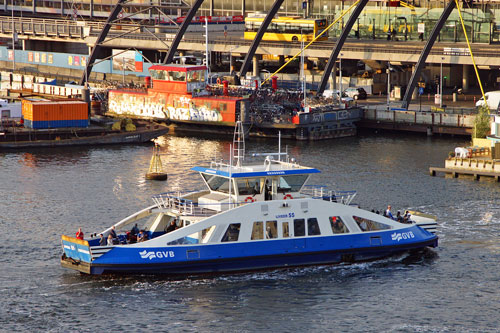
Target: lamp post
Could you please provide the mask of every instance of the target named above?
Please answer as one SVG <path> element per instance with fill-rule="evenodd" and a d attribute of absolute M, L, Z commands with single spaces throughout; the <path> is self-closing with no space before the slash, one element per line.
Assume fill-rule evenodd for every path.
<path fill-rule="evenodd" d="M 390 108 L 390 62 L 388 62 L 388 66 L 386 72 L 387 70 L 387 110 L 391 109 Z"/>
<path fill-rule="evenodd" d="M 12 70 L 14 74 L 15 68 L 15 32 L 14 13 L 14 0 L 12 0 L 11 2 L 11 6 L 12 24 L 12 58 L 13 56 L 12 63 Z"/>
<path fill-rule="evenodd" d="M 339 59 L 339 81 L 340 79 L 339 86 L 339 107 L 342 103 L 342 94 L 343 90 L 342 83 L 342 58 L 343 54 L 341 52 Z"/>
<path fill-rule="evenodd" d="M 440 101 L 440 108 L 442 108 L 443 104 L 443 95 L 442 97 L 443 91 L 443 62 L 444 58 L 442 56 L 440 66 L 440 83 L 439 87 Z"/>
<path fill-rule="evenodd" d="M 209 58 L 208 43 L 208 20 L 206 15 L 205 17 L 205 35 L 206 51 L 206 55 L 205 55 L 207 70 L 209 74 L 210 72 Z"/>

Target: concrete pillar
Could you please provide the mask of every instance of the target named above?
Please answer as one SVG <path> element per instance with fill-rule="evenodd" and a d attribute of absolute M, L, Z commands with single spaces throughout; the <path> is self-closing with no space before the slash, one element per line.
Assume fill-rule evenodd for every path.
<path fill-rule="evenodd" d="M 462 83 L 462 88 L 464 92 L 468 91 L 469 89 L 469 76 L 471 65 L 461 65 L 463 66 Z"/>
<path fill-rule="evenodd" d="M 258 76 L 260 75 L 259 66 L 259 60 L 260 56 L 258 55 L 254 55 L 253 58 L 253 76 Z"/>

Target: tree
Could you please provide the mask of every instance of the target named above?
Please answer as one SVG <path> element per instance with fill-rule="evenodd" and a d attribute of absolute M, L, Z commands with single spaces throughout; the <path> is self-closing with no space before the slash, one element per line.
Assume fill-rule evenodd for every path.
<path fill-rule="evenodd" d="M 479 107 L 478 112 L 474 120 L 473 138 L 486 138 L 486 136 L 490 134 L 490 120 L 489 109 L 487 105 L 483 105 Z"/>

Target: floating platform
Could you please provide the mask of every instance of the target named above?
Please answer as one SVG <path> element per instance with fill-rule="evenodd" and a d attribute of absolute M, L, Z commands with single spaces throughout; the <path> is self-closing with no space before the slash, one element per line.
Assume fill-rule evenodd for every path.
<path fill-rule="evenodd" d="M 473 176 L 474 180 L 480 180 L 481 177 L 486 177 L 493 178 L 496 182 L 500 181 L 500 173 L 487 171 L 477 170 L 462 169 L 450 168 L 430 167 L 429 172 L 431 176 L 436 176 L 437 173 L 444 173 L 450 175 L 455 179 L 461 175 L 468 176 Z"/>

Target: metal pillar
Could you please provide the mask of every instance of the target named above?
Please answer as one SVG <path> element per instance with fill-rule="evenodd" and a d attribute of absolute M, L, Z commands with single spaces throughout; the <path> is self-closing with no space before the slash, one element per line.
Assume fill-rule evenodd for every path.
<path fill-rule="evenodd" d="M 129 0 L 118 0 L 117 4 L 115 5 L 110 14 L 95 43 L 83 74 L 80 80 L 80 85 L 84 85 L 87 81 L 88 77 L 89 77 L 93 67 L 94 63 L 98 56 L 101 48 L 101 44 L 105 39 L 108 33 L 111 28 L 113 22 L 117 19 L 118 15 L 122 10 L 122 4 L 127 2 Z"/>
<path fill-rule="evenodd" d="M 244 77 L 249 69 L 250 63 L 253 58 L 257 48 L 261 41 L 263 36 L 272 20 L 279 9 L 284 0 L 276 0 L 263 22 L 257 33 L 255 38 L 250 47 L 246 55 L 240 70 L 239 76 Z"/>
<path fill-rule="evenodd" d="M 164 60 L 164 63 L 167 64 L 172 62 L 176 51 L 178 46 L 184 35 L 184 34 L 192 20 L 192 19 L 203 2 L 203 0 L 196 0 L 192 7 L 188 12 L 175 37 L 172 43 Z"/>
<path fill-rule="evenodd" d="M 323 73 L 319 86 L 317 90 L 317 94 L 322 94 L 324 91 L 327 84 L 333 67 L 337 59 L 339 53 L 348 35 L 354 24 L 357 20 L 359 16 L 366 4 L 367 4 L 368 0 L 360 0 L 360 1 L 352 13 L 343 29 L 341 34 L 339 38 L 336 43 L 335 47 L 332 52 Z"/>
<path fill-rule="evenodd" d="M 412 94 L 419 79 L 422 70 L 426 61 L 427 57 L 431 50 L 434 43 L 446 21 L 449 16 L 455 7 L 455 0 L 450 0 L 450 1 L 439 19 L 436 23 L 428 39 L 424 48 L 421 53 L 418 61 L 414 71 L 413 72 L 405 93 L 402 104 L 402 107 L 407 109 L 411 101 Z"/>

